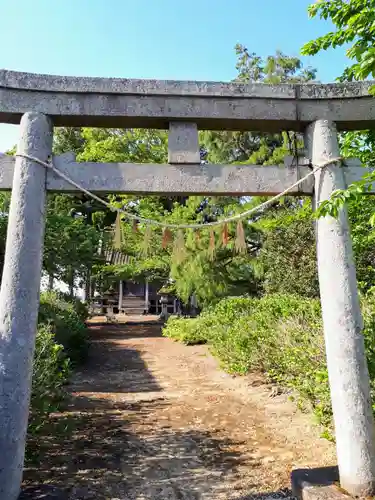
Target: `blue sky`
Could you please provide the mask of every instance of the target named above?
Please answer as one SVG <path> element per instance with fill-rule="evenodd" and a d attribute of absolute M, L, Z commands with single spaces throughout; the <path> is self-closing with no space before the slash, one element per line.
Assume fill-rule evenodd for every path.
<path fill-rule="evenodd" d="M 211 80 L 227 81 L 234 78 L 236 58 L 233 48 L 236 43 L 243 43 L 250 51 L 266 57 L 279 49 L 289 55 L 298 55 L 302 44 L 326 32 L 331 27 L 328 23 L 318 20 L 310 20 L 307 15 L 307 7 L 312 0 L 173 0 L 0 0 L 0 68 L 41 73 L 112 77 Z M 318 68 L 318 78 L 326 82 L 333 81 L 342 71 L 346 64 L 344 50 L 328 51 L 313 58 L 303 58 L 304 64 Z M 0 151 L 4 151 L 17 141 L 17 126 L 0 125 Z"/>

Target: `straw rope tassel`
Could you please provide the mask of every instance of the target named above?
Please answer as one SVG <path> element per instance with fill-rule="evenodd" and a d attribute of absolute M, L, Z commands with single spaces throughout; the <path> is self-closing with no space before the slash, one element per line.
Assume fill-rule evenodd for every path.
<path fill-rule="evenodd" d="M 114 241 L 114 247 L 117 251 L 118 250 L 121 248 L 122 239 L 121 230 L 121 215 L 118 211 L 115 224 Z"/>
<path fill-rule="evenodd" d="M 149 253 L 150 246 L 151 242 L 152 235 L 152 231 L 150 226 L 146 226 L 144 236 L 142 247 L 142 255 L 146 257 Z"/>
<path fill-rule="evenodd" d="M 137 219 L 133 219 L 132 224 L 132 229 L 133 233 L 138 233 L 138 223 Z"/>
<path fill-rule="evenodd" d="M 165 227 L 163 231 L 162 244 L 162 248 L 165 249 L 167 248 L 168 244 L 172 241 L 173 237 L 171 230 L 167 227 Z"/>
<path fill-rule="evenodd" d="M 244 230 L 242 221 L 240 219 L 237 224 L 236 233 L 235 245 L 235 249 L 237 253 L 245 253 L 247 249 Z"/>
<path fill-rule="evenodd" d="M 211 261 L 214 259 L 215 251 L 216 250 L 215 245 L 215 233 L 213 229 L 210 230 L 209 243 L 209 257 Z"/>
<path fill-rule="evenodd" d="M 222 244 L 224 247 L 227 246 L 227 245 L 229 241 L 229 236 L 228 225 L 226 222 L 223 226 L 222 235 Z"/>
<path fill-rule="evenodd" d="M 174 244 L 173 255 L 177 263 L 182 263 L 186 256 L 185 239 L 185 238 L 183 230 L 179 230 L 177 233 Z"/>

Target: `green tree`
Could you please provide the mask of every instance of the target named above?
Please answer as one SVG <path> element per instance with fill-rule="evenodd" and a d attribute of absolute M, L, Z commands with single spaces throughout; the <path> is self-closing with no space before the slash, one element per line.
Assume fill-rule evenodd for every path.
<path fill-rule="evenodd" d="M 348 210 L 351 227 L 351 235 L 353 244 L 353 248 L 356 262 L 357 278 L 360 289 L 365 292 L 375 285 L 375 228 L 370 222 L 371 217 L 375 210 L 375 199 L 371 196 L 361 196 L 351 201 L 348 205 Z"/>
<path fill-rule="evenodd" d="M 314 55 L 323 50 L 349 45 L 346 51 L 349 61 L 348 66 L 337 80 L 342 81 L 362 80 L 375 75 L 375 0 L 321 0 L 309 6 L 309 16 L 332 21 L 335 30 L 305 44 L 302 49 L 302 54 L 309 55 Z M 361 288 L 366 291 L 374 285 L 375 273 L 375 261 L 374 244 L 375 203 L 373 198 L 365 195 L 369 186 L 375 182 L 375 174 L 369 173 L 364 180 L 353 184 L 346 191 L 338 191 L 334 193 L 330 200 L 321 204 L 317 212 L 318 216 L 329 214 L 336 216 L 339 209 L 344 203 L 348 203 L 352 234 L 354 254 L 356 258 L 358 280 Z M 358 157 L 366 167 L 375 167 L 375 134 L 373 130 L 366 131 L 346 132 L 339 135 L 340 149 L 341 155 L 345 158 Z M 370 91 L 374 91 L 375 87 L 371 86 Z"/>
<path fill-rule="evenodd" d="M 84 146 L 77 156 L 78 161 L 113 162 L 152 163 L 166 163 L 168 155 L 167 144 L 168 139 L 166 131 L 158 130 L 126 129 L 95 129 L 85 128 L 80 132 L 84 142 Z M 109 282 L 111 278 L 134 279 L 164 280 L 168 278 L 170 271 L 170 256 L 161 248 L 161 234 L 160 229 L 153 228 L 154 236 L 149 243 L 147 253 L 144 252 L 144 241 L 146 228 L 145 224 L 139 224 L 136 231 L 133 230 L 133 221 L 122 216 L 122 252 L 132 258 L 127 264 L 119 265 L 102 265 L 96 266 L 96 273 Z M 175 203 L 182 203 L 186 202 L 186 197 L 151 196 L 134 195 L 127 195 L 111 196 L 106 200 L 113 203 L 113 205 L 137 216 L 160 220 L 164 218 L 172 210 Z M 116 215 L 110 211 L 104 229 L 107 241 L 111 246 L 112 230 Z"/>
<path fill-rule="evenodd" d="M 209 230 L 202 230 L 199 239 L 189 232 L 185 233 L 186 243 L 182 258 L 178 256 L 172 242 L 162 249 L 162 234 L 160 228 L 152 228 L 153 234 L 145 255 L 144 246 L 146 226 L 140 223 L 135 233 L 130 220 L 122 217 L 122 252 L 133 258 L 125 265 L 107 266 L 96 259 L 98 238 L 106 241 L 111 240 L 115 214 L 84 196 L 59 195 L 49 197 L 44 267 L 51 274 L 69 282 L 73 275 L 83 278 L 93 265 L 96 273 L 109 279 L 114 276 L 137 279 L 143 278 L 164 280 L 171 276 L 174 280 L 177 293 L 185 300 L 194 293 L 202 305 L 212 302 L 227 294 L 259 293 L 261 284 L 255 273 L 257 255 L 260 248 L 261 230 L 245 222 L 246 252 L 238 255 L 233 253 L 236 225 L 228 225 L 228 245 L 221 244 L 222 236 L 220 228 L 215 232 L 216 248 L 214 253 L 210 246 L 211 237 Z M 153 163 L 165 163 L 167 159 L 167 131 L 124 129 L 63 128 L 56 131 L 54 143 L 55 154 L 74 150 L 78 161 Z M 231 197 L 195 197 L 122 195 L 107 197 L 107 200 L 139 217 L 168 221 L 172 223 L 201 223 L 214 221 L 240 212 L 255 201 Z M 213 133 L 200 134 L 210 162 L 213 158 L 222 162 L 240 162 L 263 164 L 283 163 L 283 156 L 297 145 L 299 138 L 293 134 L 225 133 Z M 257 81 L 274 84 L 282 82 L 307 81 L 315 77 L 315 71 L 303 68 L 299 59 L 286 56 L 280 52 L 265 59 L 249 53 L 245 47 L 237 46 L 238 66 L 238 81 L 245 82 Z M 63 253 L 63 248 L 70 248 L 70 252 Z M 176 240 L 179 236 L 175 230 L 173 236 Z"/>
<path fill-rule="evenodd" d="M 301 137 L 291 132 L 282 134 L 274 134 L 254 132 L 208 131 L 201 134 L 204 147 L 208 151 L 207 160 L 211 163 L 229 163 L 270 164 L 276 160 L 282 162 L 285 155 L 295 151 L 297 147 L 302 145 Z M 245 46 L 238 44 L 235 47 L 237 58 L 236 68 L 239 73 L 234 81 L 244 83 L 260 83 L 271 84 L 309 82 L 315 80 L 316 70 L 310 67 L 304 68 L 300 59 L 296 57 L 290 57 L 279 51 L 273 55 L 263 58 L 254 53 L 249 52 Z"/>
<path fill-rule="evenodd" d="M 74 281 L 78 279 L 81 284 L 85 284 L 88 294 L 91 268 L 98 260 L 97 250 L 101 232 L 101 228 L 97 218 L 93 217 L 93 208 L 95 204 L 84 195 L 48 194 L 46 212 L 46 226 L 43 259 L 43 270 L 49 277 L 51 288 L 54 280 L 60 280 L 68 284 L 72 294 Z M 55 130 L 53 148 L 54 154 L 60 154 L 72 150 L 76 155 L 83 149 L 85 141 L 80 128 L 59 128 Z M 102 206 L 95 209 L 102 210 Z"/>
<path fill-rule="evenodd" d="M 311 217 L 305 215 L 306 210 L 301 208 L 301 200 L 288 197 L 273 206 L 272 210 L 268 210 L 251 218 L 257 230 L 258 248 L 251 261 L 254 277 L 258 282 L 257 291 L 262 289 L 266 292 L 291 292 L 313 297 L 318 293 L 313 222 Z M 303 145 L 303 138 L 298 134 L 286 131 L 276 134 L 249 132 L 205 132 L 204 143 L 208 153 L 208 160 L 214 163 L 239 163 L 265 165 L 283 164 L 285 155 L 296 154 Z M 245 46 L 237 45 L 235 49 L 238 57 L 237 66 L 238 75 L 236 81 L 247 83 L 257 82 L 270 84 L 310 82 L 316 78 L 316 69 L 304 68 L 300 59 L 288 56 L 279 51 L 274 55 L 263 58 L 254 53 L 250 53 Z M 258 197 L 248 202 L 247 207 L 259 205 L 268 198 Z"/>
<path fill-rule="evenodd" d="M 188 232 L 186 239 L 186 246 L 182 260 L 172 255 L 171 268 L 171 277 L 175 280 L 177 293 L 185 302 L 192 293 L 197 297 L 199 305 L 206 305 L 217 301 L 225 295 L 255 294 L 259 292 L 260 284 L 254 272 L 253 261 L 259 248 L 260 233 L 251 225 L 244 221 L 243 226 L 246 246 L 243 253 L 237 254 L 234 250 L 236 235 L 236 224 L 228 224 L 227 229 L 228 242 L 224 237 L 223 226 L 216 227 L 212 232 L 208 229 L 204 229 L 198 233 Z M 211 197 L 207 198 L 191 197 L 185 206 L 176 208 L 171 217 L 172 222 L 183 220 L 190 222 L 213 222 L 246 210 L 247 205 L 235 197 Z M 215 242 L 215 248 L 211 248 L 211 237 Z"/>
<path fill-rule="evenodd" d="M 10 193 L 6 193 L 2 192 L 4 193 L 0 193 L 0 280 L 2 275 L 5 255 L 5 250 L 7 227 L 8 217 L 8 213 L 10 201 Z"/>
<path fill-rule="evenodd" d="M 53 149 L 55 154 L 60 154 L 68 152 L 73 152 L 78 155 L 83 149 L 85 144 L 85 140 L 83 136 L 83 129 L 76 127 L 62 127 L 54 130 Z"/>
<path fill-rule="evenodd" d="M 324 50 L 350 45 L 345 51 L 350 63 L 338 79 L 340 81 L 366 80 L 369 76 L 375 78 L 375 0 L 320 0 L 310 5 L 308 11 L 311 18 L 318 17 L 332 22 L 336 29 L 305 44 L 300 52 L 305 55 L 315 55 Z M 374 156 L 375 134 L 373 130 L 357 132 L 347 132 L 340 135 L 340 139 L 343 156 L 348 157 L 359 157 L 365 165 L 374 166 Z M 375 92 L 375 86 L 371 86 L 370 91 Z"/>
<path fill-rule="evenodd" d="M 260 231 L 245 221 L 246 254 L 235 255 L 233 251 L 236 229 L 235 225 L 228 227 L 228 245 L 221 245 L 221 227 L 215 232 L 216 252 L 210 249 L 210 232 L 203 229 L 199 239 L 188 231 L 185 235 L 186 243 L 183 257 L 177 256 L 172 243 L 163 249 L 161 244 L 162 236 L 160 228 L 153 228 L 153 237 L 150 242 L 147 257 L 142 251 L 145 227 L 140 223 L 137 233 L 133 233 L 130 222 L 123 218 L 123 252 L 133 257 L 132 262 L 122 266 L 111 266 L 101 270 L 106 273 L 134 279 L 143 277 L 174 278 L 177 294 L 186 301 L 193 292 L 201 304 L 208 304 L 227 294 L 258 293 L 262 286 L 254 271 L 256 257 L 260 247 Z M 167 161 L 167 135 L 165 131 L 111 129 L 107 130 L 81 129 L 78 134 L 73 134 L 73 145 L 78 144 L 79 149 L 77 159 L 83 161 L 109 161 L 163 163 Z M 127 195 L 114 197 L 112 202 L 137 216 L 177 223 L 199 223 L 210 222 L 244 211 L 250 201 L 233 197 L 172 197 Z M 209 161 L 267 164 L 282 163 L 284 155 L 294 148 L 300 139 L 292 134 L 274 134 L 215 132 L 201 133 L 201 139 Z M 300 59 L 286 56 L 280 52 L 263 60 L 254 54 L 249 54 L 245 47 L 237 46 L 238 66 L 238 81 L 245 82 L 257 81 L 271 84 L 309 80 L 315 78 L 315 71 L 303 68 Z M 63 141 L 72 139 L 66 134 Z M 172 235 L 177 239 L 177 231 Z"/>
<path fill-rule="evenodd" d="M 263 285 L 265 293 L 284 293 L 310 297 L 317 297 L 319 293 L 316 259 L 315 233 L 310 200 L 306 200 L 301 208 L 299 203 L 292 205 L 283 205 L 276 210 L 272 210 L 268 213 L 266 218 L 262 219 L 257 223 L 262 231 L 262 244 L 257 261 L 257 271 L 263 281 Z"/>
<path fill-rule="evenodd" d="M 330 20 L 337 29 L 305 44 L 302 49 L 302 54 L 307 55 L 314 55 L 323 50 L 334 48 L 349 44 L 346 54 L 353 63 L 348 66 L 341 77 L 342 81 L 363 80 L 370 76 L 375 77 L 375 0 L 320 0 L 310 5 L 308 11 L 311 18 L 318 17 L 325 20 Z"/>
<path fill-rule="evenodd" d="M 43 269 L 49 276 L 67 283 L 70 287 L 72 292 L 74 280 L 79 279 L 82 284 L 86 283 L 88 270 L 98 261 L 97 250 L 100 237 L 100 233 L 94 225 L 88 224 L 85 212 L 76 213 L 76 199 L 65 195 L 54 195 L 48 198 L 43 261 Z"/>

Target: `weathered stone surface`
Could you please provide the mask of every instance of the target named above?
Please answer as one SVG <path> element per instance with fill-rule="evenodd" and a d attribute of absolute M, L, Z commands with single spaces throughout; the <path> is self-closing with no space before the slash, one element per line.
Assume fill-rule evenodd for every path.
<path fill-rule="evenodd" d="M 195 123 L 175 122 L 171 122 L 169 127 L 168 142 L 168 162 L 175 164 L 200 164 L 200 156 L 197 125 Z"/>
<path fill-rule="evenodd" d="M 287 157 L 285 166 L 231 165 L 201 165 L 197 164 L 187 165 L 142 164 L 122 163 L 77 163 L 72 152 L 53 157 L 55 166 L 86 189 L 96 193 L 147 193 L 154 194 L 163 193 L 227 195 L 267 195 L 278 194 L 311 171 L 307 161 L 301 159 L 297 169 Z M 12 186 L 15 157 L 4 155 L 0 157 L 0 190 L 9 190 Z M 348 161 L 348 167 L 342 167 L 347 185 L 361 178 L 369 170 L 360 166 L 357 160 Z M 47 170 L 47 190 L 54 191 L 77 192 L 75 188 L 52 172 Z M 314 182 L 311 176 L 299 186 L 291 191 L 290 195 L 305 195 L 309 196 L 313 195 Z"/>
<path fill-rule="evenodd" d="M 12 89 L 45 91 L 50 92 L 96 93 L 113 94 L 152 95 L 190 96 L 243 97 L 284 98 L 293 98 L 295 94 L 294 85 L 289 84 L 273 85 L 248 83 L 191 81 L 183 81 L 144 79 L 106 78 L 96 77 L 76 77 L 48 75 L 18 72 L 6 70 L 0 70 L 0 87 Z"/>
<path fill-rule="evenodd" d="M 369 95 L 369 88 L 374 85 L 374 81 L 362 81 L 358 82 L 347 82 L 341 83 L 319 84 L 314 83 L 300 84 L 296 85 L 298 90 L 300 99 L 337 99 L 350 98 L 365 97 Z"/>
<path fill-rule="evenodd" d="M 356 275 L 347 211 L 345 207 L 340 209 L 337 219 L 329 216 L 319 218 L 316 223 L 317 259 L 326 353 L 336 441 L 337 455 L 341 486 L 354 496 L 364 496 L 373 494 L 375 487 L 375 444 L 374 423 L 370 393 L 370 385 L 362 331 L 363 325 L 358 294 Z M 327 120 L 320 120 L 307 127 L 306 144 L 309 150 L 309 156 L 316 165 L 339 155 L 339 149 L 336 129 L 334 124 Z M 343 169 L 338 165 L 333 164 L 315 173 L 315 201 L 316 205 L 330 198 L 332 192 L 338 189 L 345 189 L 346 185 Z"/>
<path fill-rule="evenodd" d="M 300 99 L 310 99 L 355 98 L 369 95 L 368 89 L 375 83 L 370 81 L 321 84 L 312 83 L 302 84 L 282 84 L 274 85 L 268 84 L 232 82 L 192 81 L 157 80 L 153 79 L 138 79 L 64 76 L 28 73 L 5 70 L 0 70 L 0 87 L 12 89 L 37 90 L 50 92 L 99 93 L 111 93 L 140 95 L 144 94 L 159 95 L 163 94 L 170 95 L 178 95 L 232 97 L 278 98 L 283 99 L 294 98 L 297 94 Z"/>
<path fill-rule="evenodd" d="M 34 350 L 39 298 L 44 229 L 45 191 L 46 173 L 44 167 L 24 158 L 18 157 L 15 165 L 8 225 L 3 273 L 0 294 L 0 479 L 0 500 L 16 500 L 19 495 L 22 476 L 31 387 L 32 363 Z M 21 122 L 18 151 L 27 153 L 46 161 L 52 150 L 52 124 L 48 117 L 35 113 L 26 113 Z"/>
<path fill-rule="evenodd" d="M 337 467 L 321 467 L 323 468 L 309 469 L 299 469 L 292 472 L 291 477 L 293 495 L 299 500 L 350 500 L 351 496 L 338 487 L 339 476 Z"/>
<path fill-rule="evenodd" d="M 370 97 L 364 97 L 356 99 L 349 98 L 322 100 L 310 100 L 300 101 L 297 107 L 298 111 L 298 115 L 302 123 L 310 123 L 315 120 L 326 119 L 335 122 L 338 130 L 343 130 L 372 128 L 374 126 L 375 108 L 375 99 Z"/>
<path fill-rule="evenodd" d="M 115 78 L 95 78 L 40 75 L 1 70 L 0 75 L 0 121 L 18 124 L 22 114 L 28 111 L 37 111 L 52 116 L 55 125 L 62 126 L 143 127 L 167 129 L 170 121 L 195 121 L 200 129 L 251 130 L 303 130 L 307 124 L 317 119 L 329 119 L 336 122 L 339 130 L 369 128 L 375 123 L 375 100 L 367 93 L 371 82 L 364 82 L 333 84 L 289 84 L 275 85 L 210 82 L 142 80 L 134 80 Z"/>
<path fill-rule="evenodd" d="M 170 121 L 195 121 L 200 129 L 262 129 L 270 127 L 275 130 L 292 129 L 296 126 L 296 104 L 293 100 L 278 99 L 276 103 L 265 99 L 218 97 L 210 97 L 151 95 L 74 93 L 48 92 L 6 89 L 0 87 L 0 122 L 17 123 L 24 112 L 32 110 L 49 115 L 56 126 L 83 126 L 151 128 L 168 129 Z"/>

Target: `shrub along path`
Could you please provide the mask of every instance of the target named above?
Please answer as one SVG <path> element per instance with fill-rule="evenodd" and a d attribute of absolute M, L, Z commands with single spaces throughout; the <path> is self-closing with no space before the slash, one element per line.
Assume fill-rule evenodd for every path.
<path fill-rule="evenodd" d="M 311 416 L 300 413 L 286 395 L 276 395 L 260 376 L 232 377 L 221 371 L 205 346 L 188 347 L 161 336 L 159 325 L 151 323 L 140 325 L 91 325 L 92 344 L 89 360 L 82 371 L 75 374 L 70 390 L 71 400 L 65 411 L 53 416 L 50 427 L 40 439 L 40 452 L 35 466 L 31 465 L 25 470 L 25 487 L 48 482 L 67 491 L 66 499 L 142 499 L 146 500 L 215 499 L 285 498 L 289 496 L 289 477 L 291 468 L 334 464 L 334 446 L 320 437 L 318 429 L 311 424 Z"/>

